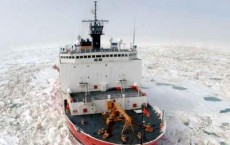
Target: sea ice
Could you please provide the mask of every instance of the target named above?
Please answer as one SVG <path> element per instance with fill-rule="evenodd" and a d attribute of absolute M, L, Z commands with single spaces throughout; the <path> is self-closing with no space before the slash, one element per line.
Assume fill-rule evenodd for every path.
<path fill-rule="evenodd" d="M 139 55 L 143 60 L 143 83 L 142 88 L 149 96 L 150 104 L 156 106 L 165 111 L 164 119 L 167 121 L 167 130 L 160 143 L 163 145 L 176 145 L 197 144 L 201 145 L 220 144 L 230 144 L 230 112 L 226 112 L 220 113 L 221 110 L 226 110 L 230 105 L 230 76 L 229 72 L 230 68 L 230 52 L 227 50 L 223 50 L 206 47 L 175 45 L 153 45 L 143 48 L 139 48 Z M 0 145 L 20 145 L 31 144 L 44 145 L 42 144 L 67 145 L 78 144 L 68 129 L 65 123 L 64 113 L 61 104 L 61 98 L 59 74 L 51 68 L 54 63 L 58 64 L 58 47 L 54 47 L 24 48 L 16 49 L 13 54 L 9 49 L 1 54 L 0 77 L 0 110 L 1 114 L 0 123 Z M 210 96 L 214 96 L 222 100 L 217 102 L 207 101 L 204 98 Z"/>

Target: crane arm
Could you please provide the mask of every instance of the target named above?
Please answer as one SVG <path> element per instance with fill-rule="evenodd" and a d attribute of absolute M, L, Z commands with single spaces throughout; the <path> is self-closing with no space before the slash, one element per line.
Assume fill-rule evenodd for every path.
<path fill-rule="evenodd" d="M 106 104 L 106 106 L 109 111 L 109 116 L 106 120 L 106 124 L 109 126 L 109 130 L 112 131 L 112 128 L 115 122 L 124 121 L 125 123 L 121 133 L 122 135 L 128 127 L 131 127 L 132 131 L 134 132 L 132 124 L 132 119 L 119 104 L 114 101 L 107 101 Z M 124 117 L 122 118 L 120 118 L 120 115 Z"/>

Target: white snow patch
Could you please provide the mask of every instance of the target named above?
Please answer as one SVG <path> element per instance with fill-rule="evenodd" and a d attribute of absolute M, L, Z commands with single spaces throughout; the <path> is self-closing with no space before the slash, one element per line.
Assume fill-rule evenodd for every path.
<path fill-rule="evenodd" d="M 0 145 L 17 145 L 19 143 L 19 139 L 15 136 L 10 135 L 6 135 L 0 134 Z"/>

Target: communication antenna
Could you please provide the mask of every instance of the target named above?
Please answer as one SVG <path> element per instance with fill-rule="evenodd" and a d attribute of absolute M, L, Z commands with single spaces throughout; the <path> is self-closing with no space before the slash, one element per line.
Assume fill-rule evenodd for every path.
<path fill-rule="evenodd" d="M 82 36 L 78 35 L 77 39 L 80 43 L 81 39 L 81 37 Z"/>
<path fill-rule="evenodd" d="M 120 47 L 123 41 L 122 39 L 118 38 L 117 42 L 120 50 L 120 48 L 122 47 Z"/>
<path fill-rule="evenodd" d="M 95 8 L 94 11 L 95 9 L 94 14 L 95 20 L 97 20 L 97 1 L 93 1 L 95 2 Z"/>
<path fill-rule="evenodd" d="M 120 38 L 118 38 L 117 43 L 120 44 L 124 41 Z"/>
<path fill-rule="evenodd" d="M 135 43 L 135 17 L 134 20 L 134 26 L 133 39 L 133 47 Z"/>
<path fill-rule="evenodd" d="M 113 38 L 112 37 L 109 39 L 110 43 L 114 42 L 113 41 Z"/>

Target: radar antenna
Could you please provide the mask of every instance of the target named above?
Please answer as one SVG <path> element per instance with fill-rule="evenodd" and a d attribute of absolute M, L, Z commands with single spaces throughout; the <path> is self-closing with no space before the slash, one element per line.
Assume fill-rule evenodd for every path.
<path fill-rule="evenodd" d="M 99 51 L 101 46 L 100 44 L 101 42 L 101 38 L 100 40 L 101 35 L 104 35 L 103 30 L 103 26 L 104 28 L 103 24 L 104 22 L 108 22 L 108 20 L 98 20 L 97 17 L 97 1 L 94 1 L 95 5 L 94 4 L 95 8 L 93 12 L 94 16 L 94 20 L 84 20 L 81 22 L 86 22 L 90 23 L 90 27 L 89 25 L 90 31 L 90 35 L 92 39 L 92 46 L 94 50 Z"/>

